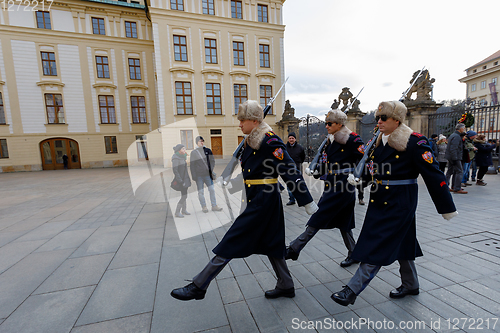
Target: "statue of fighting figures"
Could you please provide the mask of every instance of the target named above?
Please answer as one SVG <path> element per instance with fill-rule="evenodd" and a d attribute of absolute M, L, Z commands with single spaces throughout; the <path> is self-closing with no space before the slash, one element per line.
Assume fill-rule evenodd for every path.
<path fill-rule="evenodd" d="M 414 84 L 413 83 L 418 75 L 420 71 L 416 71 L 413 75 L 412 79 L 410 80 L 410 84 L 414 85 L 412 87 L 405 97 L 405 101 L 409 102 L 410 101 L 432 101 L 431 94 L 433 87 L 432 85 L 435 81 L 435 79 L 430 77 L 429 71 L 426 68 L 418 78 Z M 413 93 L 417 92 L 417 96 L 415 100 L 411 98 Z"/>
<path fill-rule="evenodd" d="M 341 109 L 343 112 L 347 108 L 349 100 L 350 99 L 354 96 L 353 95 L 350 91 L 348 87 L 344 87 L 343 89 L 342 87 L 342 91 L 339 95 L 339 100 L 341 100 L 343 104 L 343 106 Z"/>

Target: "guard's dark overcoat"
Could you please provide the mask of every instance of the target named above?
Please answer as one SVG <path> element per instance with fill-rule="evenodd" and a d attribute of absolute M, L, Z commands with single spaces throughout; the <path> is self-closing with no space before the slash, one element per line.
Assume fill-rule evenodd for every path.
<path fill-rule="evenodd" d="M 333 143 L 329 142 L 325 149 L 326 157 L 326 161 L 320 164 L 320 173 L 327 175 L 324 185 L 324 190 L 318 204 L 319 208 L 317 212 L 311 216 L 307 224 L 312 227 L 320 229 L 327 229 L 338 228 L 345 231 L 355 228 L 354 210 L 355 202 L 355 187 L 351 185 L 347 182 L 348 172 L 335 176 L 334 171 L 348 168 L 354 168 L 363 155 L 363 142 L 359 135 L 343 127 L 339 132 L 335 134 Z"/>
<path fill-rule="evenodd" d="M 256 254 L 262 254 L 277 258 L 284 258 L 285 242 L 284 216 L 280 192 L 277 184 L 251 185 L 245 185 L 246 199 L 246 208 L 236 219 L 221 241 L 212 251 L 223 258 L 241 258 Z M 295 164 L 286 151 L 285 146 L 281 139 L 273 133 L 267 124 L 263 123 L 256 129 L 262 131 L 264 135 L 259 148 L 255 149 L 246 143 L 241 159 L 241 166 L 245 180 L 282 177 L 292 191 L 299 205 L 303 206 L 313 201 L 302 176 L 295 166 Z M 252 132 L 249 137 L 256 133 Z"/>
<path fill-rule="evenodd" d="M 396 134 L 403 150 L 397 150 L 388 144 L 384 145 L 380 142 L 369 159 L 374 165 L 364 170 L 372 168 L 374 180 L 389 180 L 389 185 L 375 184 L 371 186 L 370 202 L 365 217 L 364 223 L 356 246 L 351 256 L 355 260 L 371 264 L 384 266 L 389 265 L 396 260 L 413 260 L 417 257 L 423 255 L 416 237 L 416 225 L 415 214 L 418 197 L 418 185 L 390 185 L 390 180 L 400 180 L 415 179 L 421 174 L 439 215 L 456 211 L 454 203 L 449 191 L 444 174 L 439 170 L 439 166 L 432 153 L 431 147 L 427 138 L 421 134 L 415 133 L 408 127 L 401 124 L 393 133 L 389 139 Z M 371 180 L 371 175 L 368 171 L 365 177 Z"/>

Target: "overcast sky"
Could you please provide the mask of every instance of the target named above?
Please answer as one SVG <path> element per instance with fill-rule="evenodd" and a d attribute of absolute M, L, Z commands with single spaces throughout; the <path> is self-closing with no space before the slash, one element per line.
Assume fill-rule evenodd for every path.
<path fill-rule="evenodd" d="M 418 1 L 386 0 L 286 0 L 283 13 L 285 28 L 285 74 L 290 77 L 286 87 L 286 97 L 294 108 L 296 117 L 300 117 L 306 114 L 323 115 L 330 107 L 341 91 L 342 87 L 349 87 L 355 96 L 363 86 L 364 90 L 359 98 L 361 110 L 365 112 L 376 109 L 379 102 L 385 100 L 397 100 L 407 88 L 414 72 L 425 66 L 435 80 L 433 98 L 437 101 L 448 99 L 464 99 L 466 85 L 457 81 L 466 75 L 464 70 L 494 53 L 500 49 L 498 33 L 499 29 L 500 0 L 422 0 Z"/>

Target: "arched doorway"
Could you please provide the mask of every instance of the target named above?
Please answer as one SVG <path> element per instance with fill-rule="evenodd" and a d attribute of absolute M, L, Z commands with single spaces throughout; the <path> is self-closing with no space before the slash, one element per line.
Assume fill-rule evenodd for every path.
<path fill-rule="evenodd" d="M 40 144 L 40 148 L 42 159 L 42 164 L 43 170 L 55 170 L 64 169 L 64 155 L 68 156 L 68 169 L 77 169 L 81 168 L 78 143 L 74 140 L 65 138 L 53 138 L 42 141 Z"/>

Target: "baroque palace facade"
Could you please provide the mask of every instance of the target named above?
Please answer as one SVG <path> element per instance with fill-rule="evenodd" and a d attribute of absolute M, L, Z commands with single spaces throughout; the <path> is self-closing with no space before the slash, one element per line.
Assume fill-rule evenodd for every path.
<path fill-rule="evenodd" d="M 259 100 L 264 107 L 284 82 L 282 6 L 285 0 L 142 0 L 138 1 L 88 0 L 57 0 L 52 2 L 20 1 L 4 1 L 0 15 L 0 172 L 62 169 L 66 159 L 68 168 L 86 168 L 124 166 L 146 161 L 167 166 L 176 143 L 183 143 L 189 151 L 195 147 L 194 137 L 201 134 L 215 155 L 231 155 L 242 138 L 237 119 L 237 105 L 247 99 Z M 265 120 L 273 127 L 280 118 L 284 107 L 284 93 L 273 103 L 273 111 Z"/>

